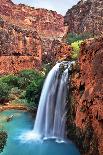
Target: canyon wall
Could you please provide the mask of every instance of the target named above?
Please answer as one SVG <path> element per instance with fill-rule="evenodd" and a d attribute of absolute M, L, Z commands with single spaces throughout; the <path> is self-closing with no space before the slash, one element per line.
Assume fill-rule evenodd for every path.
<path fill-rule="evenodd" d="M 17 72 L 24 69 L 31 69 L 36 67 L 37 68 L 40 66 L 41 62 L 42 48 L 41 44 L 41 40 L 36 31 L 31 31 L 26 29 L 22 29 L 22 28 L 13 24 L 7 24 L 9 23 L 2 20 L 4 19 L 1 19 L 0 22 L 0 74 L 12 73 Z"/>
<path fill-rule="evenodd" d="M 54 40 L 58 40 L 62 46 L 61 40 L 67 31 L 67 29 L 64 25 L 64 20 L 63 16 L 58 14 L 54 11 L 52 11 L 44 9 L 36 9 L 32 7 L 26 6 L 22 4 L 17 5 L 15 4 L 10 0 L 0 0 L 0 74 L 13 73 L 17 72 L 23 69 L 29 69 L 36 68 L 40 67 L 40 66 L 42 62 L 42 55 L 46 57 L 45 54 L 48 53 L 48 55 L 51 55 L 52 45 L 54 41 Z"/>
<path fill-rule="evenodd" d="M 62 38 L 62 37 L 66 31 L 66 27 L 64 27 L 64 20 L 63 16 L 58 14 L 54 11 L 43 9 L 37 9 L 32 7 L 26 6 L 22 4 L 17 5 L 13 4 L 11 0 L 0 0 L 0 16 L 4 19 L 10 23 L 14 24 L 15 22 L 15 25 L 35 31 L 40 35 L 38 36 L 45 38 L 43 37 L 50 38 Z"/>
<path fill-rule="evenodd" d="M 103 153 L 103 38 L 101 38 L 97 39 L 89 40 L 82 44 L 79 61 L 74 68 L 74 72 L 72 73 L 71 90 L 71 96 L 70 100 L 71 102 L 68 117 L 69 115 L 68 124 L 68 135 L 78 146 L 81 151 L 81 154 L 90 155 L 102 155 Z"/>
<path fill-rule="evenodd" d="M 103 34 L 103 1 L 101 0 L 83 0 L 79 1 L 77 5 L 73 6 L 72 8 L 68 10 L 65 16 L 65 25 L 68 25 L 68 32 L 74 32 L 78 34 L 79 33 L 87 32 L 91 34 L 92 35 L 99 35 Z"/>

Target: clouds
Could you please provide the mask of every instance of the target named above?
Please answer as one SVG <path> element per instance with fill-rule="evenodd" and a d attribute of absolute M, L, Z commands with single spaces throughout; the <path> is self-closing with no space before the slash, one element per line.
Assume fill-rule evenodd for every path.
<path fill-rule="evenodd" d="M 13 2 L 18 4 L 21 3 L 22 3 L 32 6 L 39 8 L 45 8 L 51 10 L 57 11 L 59 13 L 63 15 L 65 15 L 66 11 L 79 1 L 80 0 L 12 0 Z"/>

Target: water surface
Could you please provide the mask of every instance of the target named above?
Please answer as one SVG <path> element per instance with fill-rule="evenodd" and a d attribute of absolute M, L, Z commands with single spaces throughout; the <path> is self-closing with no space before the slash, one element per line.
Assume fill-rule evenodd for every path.
<path fill-rule="evenodd" d="M 8 137 L 7 144 L 4 149 L 4 150 L 0 155 L 80 155 L 78 151 L 74 145 L 70 142 L 69 141 L 65 143 L 58 143 L 54 140 L 56 139 L 50 139 L 40 142 L 34 141 L 34 140 L 26 142 L 20 139 L 20 136 L 25 133 L 32 130 L 33 128 L 34 121 L 30 113 L 18 111 L 16 110 L 6 110 L 8 111 L 1 112 L 0 115 L 0 128 L 4 128 L 8 133 Z M 14 117 L 12 121 L 8 122 L 6 122 L 7 116 L 11 116 L 9 115 L 14 115 Z"/>

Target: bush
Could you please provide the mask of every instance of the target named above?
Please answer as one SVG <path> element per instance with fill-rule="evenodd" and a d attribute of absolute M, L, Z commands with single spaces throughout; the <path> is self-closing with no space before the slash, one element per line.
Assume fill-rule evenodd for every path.
<path fill-rule="evenodd" d="M 7 137 L 7 133 L 4 131 L 0 131 L 0 154 L 3 150 L 5 145 L 6 145 Z"/>
<path fill-rule="evenodd" d="M 0 102 L 3 103 L 9 99 L 9 95 L 10 89 L 8 85 L 7 84 L 0 81 Z"/>
<path fill-rule="evenodd" d="M 35 81 L 42 77 L 42 76 L 43 75 L 38 72 L 34 70 L 24 70 L 18 73 L 20 74 L 18 74 L 19 80 L 19 88 L 24 89 L 28 87 L 28 85 L 29 85 L 33 82 L 31 81 Z"/>
<path fill-rule="evenodd" d="M 83 41 L 81 40 L 82 41 L 77 41 L 71 44 L 73 50 L 72 53 L 71 58 L 73 59 L 77 59 L 79 57 L 80 47 L 80 46 Z"/>
<path fill-rule="evenodd" d="M 37 81 L 33 81 L 27 88 L 26 92 L 25 97 L 27 100 L 29 104 L 29 106 L 33 107 L 32 108 L 36 106 L 37 107 L 39 100 L 42 88 L 44 80 L 44 78 L 42 77 L 37 79 L 35 80 Z"/>
<path fill-rule="evenodd" d="M 20 97 L 22 92 L 22 90 L 17 87 L 15 87 L 11 89 L 9 97 L 10 100 L 14 100 Z"/>
<path fill-rule="evenodd" d="M 82 34 L 70 33 L 68 33 L 67 38 L 67 43 L 69 44 L 82 40 L 88 39 L 94 36 L 90 33 L 86 32 Z"/>
<path fill-rule="evenodd" d="M 13 75 L 6 75 L 8 76 L 1 77 L 0 80 L 1 81 L 4 83 L 6 83 L 10 88 L 17 87 L 18 87 L 19 78 L 17 76 Z"/>

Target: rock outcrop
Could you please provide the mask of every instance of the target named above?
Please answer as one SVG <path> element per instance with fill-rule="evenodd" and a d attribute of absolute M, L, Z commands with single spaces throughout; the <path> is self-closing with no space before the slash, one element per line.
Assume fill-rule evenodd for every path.
<path fill-rule="evenodd" d="M 64 25 L 64 20 L 63 16 L 58 14 L 54 11 L 50 11 L 45 9 L 36 9 L 22 4 L 18 5 L 16 5 L 10 0 L 0 0 L 0 74 L 12 73 L 17 72 L 23 69 L 26 69 L 37 68 L 41 65 L 42 59 L 42 55 L 45 55 L 46 52 L 51 54 L 51 46 L 55 39 L 60 41 L 61 39 L 65 34 L 67 30 L 67 29 Z"/>
<path fill-rule="evenodd" d="M 72 8 L 67 11 L 65 18 L 65 25 L 68 25 L 68 32 L 74 32 L 78 34 L 79 33 L 87 32 L 92 34 L 90 35 L 99 35 L 103 34 L 103 1 L 101 0 L 82 0 L 80 1 L 79 1 L 77 5 L 73 6 Z"/>
<path fill-rule="evenodd" d="M 71 98 L 70 112 L 69 116 L 72 117 L 68 119 L 68 130 L 70 138 L 75 141 L 81 151 L 82 154 L 89 155 L 102 155 L 103 153 L 103 38 L 98 38 L 100 39 L 89 40 L 82 45 L 80 54 L 79 63 L 76 67 L 73 74 L 72 75 L 72 80 L 71 93 L 72 97 Z"/>
<path fill-rule="evenodd" d="M 45 42 L 44 40 L 43 45 L 44 49 L 42 50 L 44 50 L 43 55 L 43 61 L 46 63 L 52 62 L 55 63 L 59 60 L 62 60 L 69 59 L 71 54 L 72 50 L 71 46 L 63 42 L 61 42 L 58 40 L 52 40 L 54 41 L 48 40 L 48 42 Z"/>
<path fill-rule="evenodd" d="M 36 67 L 37 68 L 39 67 L 41 63 L 42 47 L 41 43 L 41 39 L 36 31 L 31 31 L 27 29 L 23 29 L 20 27 L 13 24 L 9 24 L 1 19 L 0 22 L 0 74 L 12 73 L 17 72 L 24 69 L 31 69 Z"/>

